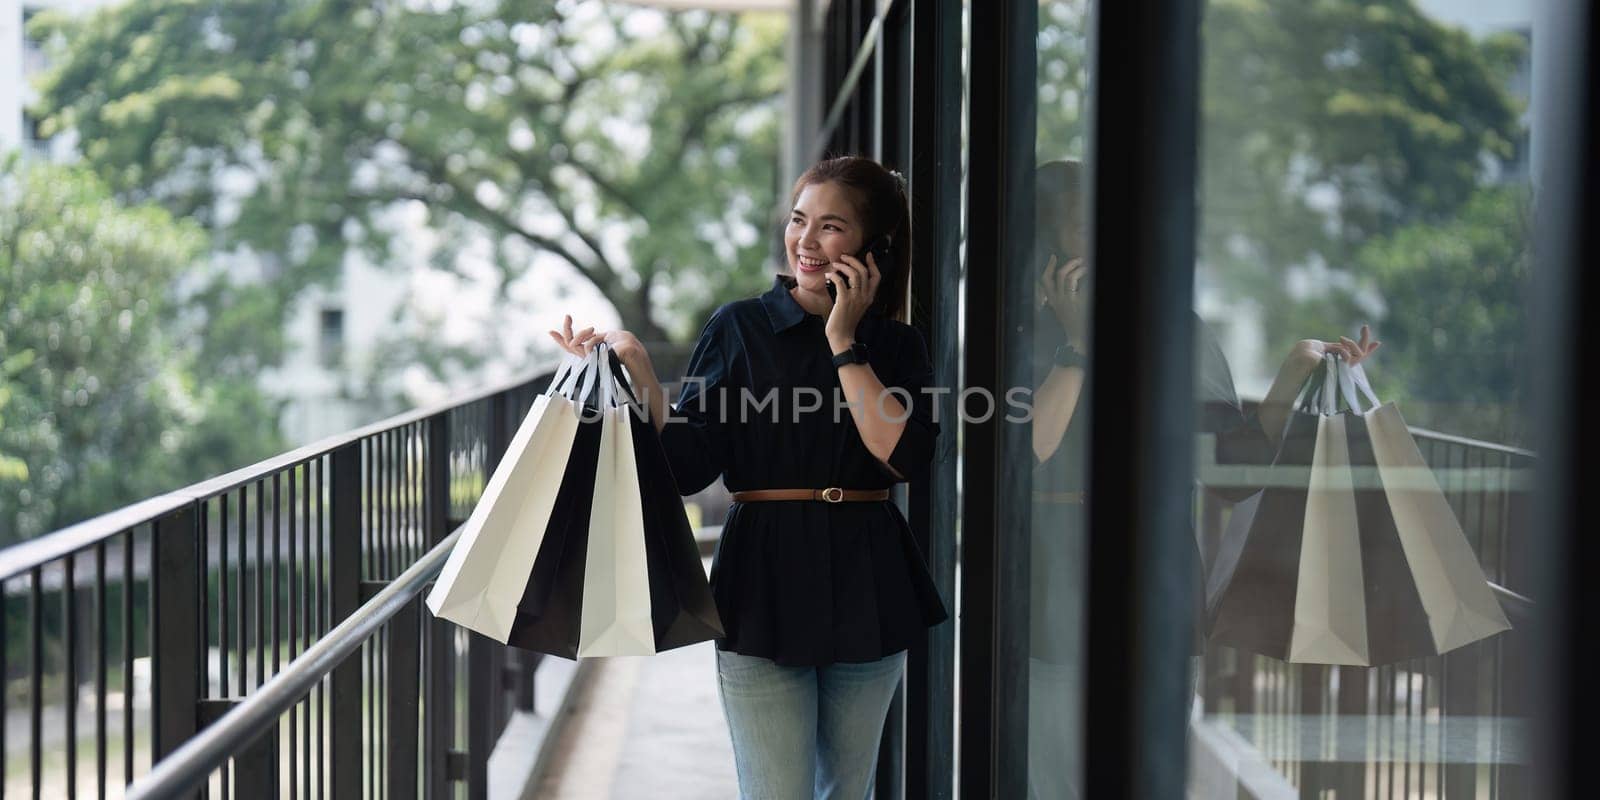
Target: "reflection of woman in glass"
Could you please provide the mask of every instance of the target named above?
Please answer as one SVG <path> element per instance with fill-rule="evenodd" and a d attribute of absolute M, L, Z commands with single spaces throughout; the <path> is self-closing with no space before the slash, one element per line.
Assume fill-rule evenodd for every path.
<path fill-rule="evenodd" d="M 904 517 L 888 498 L 890 485 L 927 475 L 940 427 L 933 419 L 932 366 L 922 336 L 903 319 L 910 270 L 909 205 L 901 178 L 871 159 L 848 157 L 818 162 L 796 182 L 784 235 L 787 268 L 761 296 L 723 304 L 706 324 L 690 358 L 670 425 L 664 395 L 644 347 L 627 331 L 571 330 L 550 333 L 567 351 L 582 354 L 597 341 L 609 342 L 648 403 L 681 494 L 693 494 L 721 477 L 733 500 L 712 565 L 711 586 L 726 633 L 715 653 L 721 702 L 729 723 L 741 798 L 865 797 L 870 791 L 881 733 L 909 649 L 948 615 Z"/>
<path fill-rule="evenodd" d="M 1083 169 L 1075 160 L 1043 163 L 1036 172 L 1035 256 L 1042 268 L 1037 273 L 1032 372 L 1040 382 L 1034 393 L 1031 440 L 1034 462 L 1031 535 L 1029 765 L 1030 796 L 1044 800 L 1078 797 L 1081 782 L 1084 604 L 1087 553 L 1085 500 L 1089 411 L 1083 401 L 1089 380 L 1086 362 L 1090 285 L 1095 267 L 1087 262 Z M 1230 370 L 1219 344 L 1198 315 L 1194 319 L 1196 432 L 1215 434 L 1218 463 L 1269 463 L 1296 391 L 1327 351 L 1338 351 L 1355 364 L 1378 347 L 1363 327 L 1362 342 L 1306 340 L 1299 343 L 1285 362 L 1258 413 L 1246 414 L 1237 396 Z M 1195 632 L 1191 671 L 1197 681 L 1203 635 L 1203 600 L 1199 553 L 1196 546 L 1193 611 Z M 1248 491 L 1215 493 L 1231 500 Z"/>
<path fill-rule="evenodd" d="M 1057 161 L 1041 166 L 1036 175 L 1035 258 L 1045 266 L 1037 273 L 1032 367 L 1039 384 L 1034 393 L 1031 444 L 1034 462 L 1030 562 L 1030 635 L 1028 737 L 1030 798 L 1053 800 L 1079 797 L 1082 774 L 1082 638 L 1084 633 L 1085 485 L 1086 426 L 1081 402 L 1086 386 L 1089 279 L 1086 255 L 1081 168 L 1076 162 Z"/>

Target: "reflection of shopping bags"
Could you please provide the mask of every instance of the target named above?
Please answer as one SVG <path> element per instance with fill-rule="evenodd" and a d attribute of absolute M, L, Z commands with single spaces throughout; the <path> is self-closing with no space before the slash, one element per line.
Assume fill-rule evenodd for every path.
<path fill-rule="evenodd" d="M 561 487 L 579 425 L 577 406 L 569 396 L 577 379 L 585 374 L 578 359 L 569 359 L 552 380 L 549 391 L 536 397 L 484 489 L 426 600 L 431 613 L 504 642 L 513 627 L 518 603 L 552 515 L 556 487 Z"/>
<path fill-rule="evenodd" d="M 1306 383 L 1291 415 L 1272 473 L 1274 483 L 1235 507 L 1208 582 L 1207 601 L 1213 642 L 1300 663 L 1376 665 L 1445 652 L 1510 628 L 1461 529 L 1394 404 L 1379 404 L 1361 370 L 1329 355 L 1322 371 Z M 1349 411 L 1338 410 L 1342 398 Z"/>

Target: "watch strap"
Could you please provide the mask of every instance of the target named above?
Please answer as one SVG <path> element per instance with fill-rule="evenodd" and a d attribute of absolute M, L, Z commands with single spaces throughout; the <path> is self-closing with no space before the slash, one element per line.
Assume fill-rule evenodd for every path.
<path fill-rule="evenodd" d="M 833 366 L 836 368 L 855 363 L 868 363 L 866 345 L 858 341 L 852 343 L 850 347 L 841 352 L 834 354 L 832 360 Z"/>
<path fill-rule="evenodd" d="M 1055 349 L 1053 360 L 1055 365 L 1065 368 L 1086 368 L 1088 361 L 1087 357 L 1076 349 L 1070 344 L 1062 344 Z"/>

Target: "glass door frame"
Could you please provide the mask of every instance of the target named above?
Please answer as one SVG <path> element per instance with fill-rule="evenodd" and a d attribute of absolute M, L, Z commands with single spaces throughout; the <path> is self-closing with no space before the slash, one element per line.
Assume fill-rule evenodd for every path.
<path fill-rule="evenodd" d="M 859 154 L 876 158 L 906 175 L 913 206 L 912 324 L 926 337 L 938 385 L 955 387 L 960 371 L 959 288 L 962 251 L 961 201 L 962 3 L 958 0 L 836 0 L 822 3 L 818 12 L 825 55 L 822 70 L 822 119 L 818 129 L 803 131 L 812 160 L 834 155 Z M 909 650 L 905 682 L 892 705 L 880 749 L 876 789 L 877 798 L 951 798 L 954 784 L 957 481 L 953 398 L 941 396 L 939 414 L 944 430 L 927 480 L 910 483 L 900 501 L 938 588 L 953 618 L 931 629 L 925 644 Z"/>

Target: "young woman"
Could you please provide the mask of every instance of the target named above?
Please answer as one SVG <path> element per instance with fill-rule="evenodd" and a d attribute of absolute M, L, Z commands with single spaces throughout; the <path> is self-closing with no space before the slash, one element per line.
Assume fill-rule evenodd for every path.
<path fill-rule="evenodd" d="M 741 798 L 864 798 L 870 793 L 880 736 L 892 695 L 903 674 L 907 649 L 948 616 L 905 519 L 888 497 L 891 484 L 926 475 L 940 427 L 933 418 L 932 367 L 923 337 L 906 323 L 910 225 L 906 188 L 898 175 L 869 159 L 850 157 L 820 161 L 796 181 L 784 237 L 788 273 L 776 273 L 769 291 L 718 307 L 700 333 L 670 422 L 664 393 L 643 345 L 628 331 L 573 330 L 570 316 L 553 338 L 579 356 L 600 340 L 611 346 L 647 402 L 682 494 L 694 494 L 721 476 L 733 500 L 713 562 L 710 582 L 726 632 L 716 651 L 720 698 L 731 732 Z"/>

